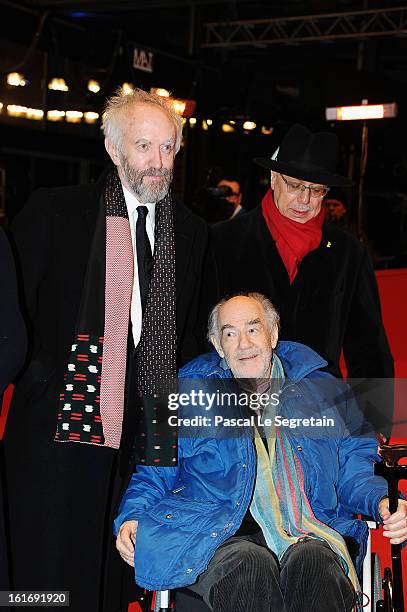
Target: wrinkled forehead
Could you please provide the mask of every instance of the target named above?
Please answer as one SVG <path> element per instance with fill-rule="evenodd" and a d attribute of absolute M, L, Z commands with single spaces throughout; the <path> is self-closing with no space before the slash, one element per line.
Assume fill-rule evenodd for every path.
<path fill-rule="evenodd" d="M 222 329 L 225 325 L 239 328 L 243 328 L 253 323 L 253 321 L 265 322 L 264 310 L 261 304 L 252 298 L 244 296 L 237 296 L 239 297 L 232 298 L 220 307 L 218 315 L 218 319 L 219 329 Z"/>
<path fill-rule="evenodd" d="M 151 133 L 159 135 L 164 139 L 175 138 L 176 132 L 175 125 L 165 110 L 156 104 L 136 103 L 126 109 L 122 110 L 122 117 L 124 132 L 132 135 L 139 135 L 145 133 Z"/>

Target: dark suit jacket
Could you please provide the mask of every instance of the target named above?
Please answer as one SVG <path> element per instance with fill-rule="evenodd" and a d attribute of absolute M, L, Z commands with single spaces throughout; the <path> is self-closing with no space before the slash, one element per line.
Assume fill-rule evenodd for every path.
<path fill-rule="evenodd" d="M 69 351 L 74 336 L 77 317 L 103 182 L 94 185 L 40 190 L 34 193 L 14 223 L 14 234 L 24 286 L 28 325 L 31 336 L 31 350 L 26 369 L 16 387 L 5 432 L 6 463 L 9 485 L 9 511 L 11 519 L 11 538 L 14 549 L 13 568 L 16 588 L 62 588 L 71 589 L 76 602 L 81 601 L 74 610 L 98 611 L 102 570 L 109 567 L 105 554 L 106 542 L 111 540 L 111 523 L 120 487 L 117 477 L 117 451 L 84 444 L 54 442 L 58 401 Z M 178 364 L 182 364 L 201 352 L 198 315 L 199 308 L 206 319 L 205 300 L 201 293 L 207 250 L 207 224 L 178 202 L 174 206 L 176 265 Z M 119 597 L 120 587 L 109 569 L 110 592 Z M 115 599 L 111 609 L 119 608 L 119 603 Z"/>

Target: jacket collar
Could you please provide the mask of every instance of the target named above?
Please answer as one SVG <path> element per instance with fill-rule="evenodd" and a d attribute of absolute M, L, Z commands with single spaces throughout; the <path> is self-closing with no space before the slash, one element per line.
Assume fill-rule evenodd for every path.
<path fill-rule="evenodd" d="M 298 382 L 313 372 L 326 366 L 327 362 L 319 355 L 309 347 L 299 343 L 290 341 L 280 341 L 277 346 L 276 353 L 282 362 L 286 378 L 293 382 Z M 220 358 L 217 352 L 214 350 L 198 357 L 182 368 L 180 372 L 180 377 L 208 376 L 209 377 L 232 378 L 232 374 L 225 360 Z"/>

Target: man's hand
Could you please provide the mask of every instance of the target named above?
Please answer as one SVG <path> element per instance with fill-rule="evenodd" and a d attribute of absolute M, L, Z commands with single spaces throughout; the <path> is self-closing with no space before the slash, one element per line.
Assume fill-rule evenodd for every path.
<path fill-rule="evenodd" d="M 136 533 L 138 523 L 134 520 L 123 522 L 120 528 L 116 540 L 116 547 L 121 556 L 123 560 L 131 566 L 134 567 L 134 553 Z"/>
<path fill-rule="evenodd" d="M 398 502 L 398 507 L 396 513 L 390 514 L 388 503 L 390 501 L 386 498 L 379 502 L 379 512 L 382 518 L 384 526 L 383 529 L 383 535 L 390 539 L 390 544 L 402 544 L 407 538 L 407 501 L 400 499 Z"/>

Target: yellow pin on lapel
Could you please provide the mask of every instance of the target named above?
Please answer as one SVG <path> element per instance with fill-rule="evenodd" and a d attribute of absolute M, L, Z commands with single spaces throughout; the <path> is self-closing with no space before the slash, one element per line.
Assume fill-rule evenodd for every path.
<path fill-rule="evenodd" d="M 330 248 L 332 244 L 329 240 L 326 245 L 327 248 Z"/>

